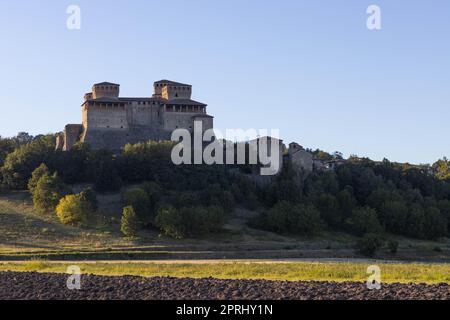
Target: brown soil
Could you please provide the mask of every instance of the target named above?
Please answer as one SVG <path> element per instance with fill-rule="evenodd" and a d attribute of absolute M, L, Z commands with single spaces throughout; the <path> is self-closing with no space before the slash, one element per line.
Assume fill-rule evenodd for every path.
<path fill-rule="evenodd" d="M 222 280 L 210 278 L 202 279 L 157 277 L 153 278 L 147 278 L 131 276 L 111 277 L 88 275 L 82 275 L 81 282 L 81 290 L 68 290 L 66 284 L 68 275 L 62 274 L 28 272 L 29 273 L 3 272 L 0 276 L 0 299 L 56 299 L 60 300 L 71 299 L 106 299 L 170 300 L 185 299 L 192 300 L 215 299 L 225 300 L 236 299 L 291 299 L 295 300 L 324 299 L 340 300 L 345 299 L 359 300 L 364 299 L 421 299 L 437 299 L 450 300 L 450 285 L 444 284 L 429 285 L 423 284 L 383 284 L 381 290 L 369 290 L 364 283 L 350 282 L 339 283 L 331 282 L 299 282 L 252 280 Z"/>

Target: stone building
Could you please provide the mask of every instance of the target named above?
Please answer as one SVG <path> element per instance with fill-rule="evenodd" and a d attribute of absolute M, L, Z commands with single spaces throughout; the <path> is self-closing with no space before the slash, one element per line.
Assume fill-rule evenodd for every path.
<path fill-rule="evenodd" d="M 291 164 L 293 169 L 297 171 L 302 171 L 306 173 L 312 172 L 314 170 L 314 166 L 313 157 L 311 153 L 307 151 L 301 146 L 297 143 L 293 142 L 289 144 L 288 153 L 288 158 Z"/>
<path fill-rule="evenodd" d="M 176 128 L 194 129 L 193 121 L 201 121 L 203 130 L 213 128 L 213 117 L 207 114 L 206 109 L 207 105 L 191 99 L 192 91 L 191 85 L 165 80 L 161 80 L 154 83 L 152 97 L 131 98 L 127 97 L 120 97 L 120 85 L 107 82 L 94 84 L 91 92 L 85 94 L 82 109 L 82 124 L 66 124 L 64 131 L 57 137 L 57 150 L 70 150 L 74 144 L 80 141 L 86 143 L 95 149 L 105 148 L 112 150 L 120 150 L 126 143 L 136 143 L 151 140 L 170 140 L 171 134 Z"/>

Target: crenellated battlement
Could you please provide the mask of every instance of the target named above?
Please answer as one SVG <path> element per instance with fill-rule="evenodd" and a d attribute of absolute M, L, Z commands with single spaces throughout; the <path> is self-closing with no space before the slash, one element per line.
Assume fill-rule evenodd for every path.
<path fill-rule="evenodd" d="M 95 148 L 121 149 L 126 143 L 133 143 L 150 140 L 169 140 L 173 130 L 180 128 L 192 130 L 194 120 L 203 122 L 203 128 L 208 129 L 213 127 L 213 117 L 207 115 L 206 104 L 192 100 L 192 85 L 166 80 L 161 80 L 153 83 L 153 95 L 149 97 L 120 97 L 120 85 L 109 82 L 102 82 L 93 85 L 92 92 L 86 93 L 82 105 L 82 125 L 79 125 L 80 131 L 74 140 L 75 134 L 70 130 L 65 130 L 60 138 L 65 144 L 59 143 L 57 149 L 69 150 L 76 142 L 80 141 L 88 144 Z"/>

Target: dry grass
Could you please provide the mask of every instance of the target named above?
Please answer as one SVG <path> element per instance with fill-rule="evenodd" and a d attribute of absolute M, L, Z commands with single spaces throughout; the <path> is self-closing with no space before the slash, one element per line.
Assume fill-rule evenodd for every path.
<path fill-rule="evenodd" d="M 297 281 L 301 280 L 308 281 L 366 281 L 368 276 L 366 271 L 369 264 L 357 263 L 321 263 L 299 262 L 273 263 L 245 262 L 233 262 L 227 263 L 223 262 L 205 263 L 160 263 L 156 262 L 134 263 L 106 263 L 102 262 L 96 263 L 62 263 L 38 261 L 20 263 L 0 263 L 0 271 L 18 271 L 23 272 L 28 271 L 65 273 L 69 264 L 76 264 L 81 268 L 82 272 L 88 274 L 107 275 L 111 276 L 132 275 L 150 277 L 161 276 L 201 278 L 210 277 L 225 279 L 260 279 Z M 381 277 L 383 282 L 390 283 L 394 282 L 409 283 L 450 283 L 450 264 L 377 264 L 381 269 Z"/>

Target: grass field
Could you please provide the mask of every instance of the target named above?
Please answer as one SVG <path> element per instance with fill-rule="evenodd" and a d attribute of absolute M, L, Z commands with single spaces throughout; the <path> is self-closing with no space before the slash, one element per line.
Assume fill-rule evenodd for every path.
<path fill-rule="evenodd" d="M 40 261 L 30 261 L 32 262 L 14 263 L 10 262 L 0 263 L 0 271 L 15 271 L 24 272 L 29 271 L 65 273 L 70 264 L 77 264 L 81 269 L 82 273 L 89 274 L 117 276 L 124 275 L 132 275 L 149 277 L 162 276 L 200 278 L 211 277 L 223 279 L 259 279 L 297 281 L 366 281 L 368 276 L 366 272 L 369 263 L 333 263 L 311 262 L 285 262 L 281 263 L 275 262 L 209 262 L 187 263 L 180 262 L 176 263 L 145 262 L 107 263 L 103 262 L 93 263 L 64 263 Z M 373 262 L 381 268 L 381 276 L 382 282 L 389 283 L 397 282 L 404 283 L 450 283 L 450 264 L 417 264 L 377 263 Z"/>

